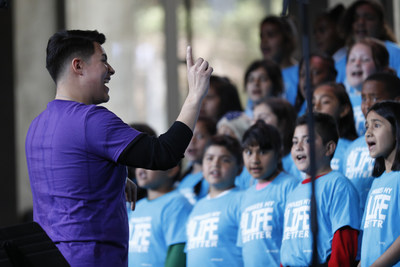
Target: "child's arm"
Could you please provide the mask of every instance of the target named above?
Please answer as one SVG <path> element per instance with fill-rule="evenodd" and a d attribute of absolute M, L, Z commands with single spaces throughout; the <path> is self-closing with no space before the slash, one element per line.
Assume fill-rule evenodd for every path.
<path fill-rule="evenodd" d="M 337 230 L 334 235 L 332 242 L 332 250 L 328 264 L 329 267 L 338 266 L 346 266 L 350 267 L 354 264 L 357 253 L 358 239 L 358 231 L 348 226 L 346 226 Z"/>
<path fill-rule="evenodd" d="M 186 255 L 184 251 L 185 245 L 185 243 L 181 243 L 177 244 L 169 245 L 168 249 L 165 263 L 164 267 L 175 267 L 186 266 Z"/>
<path fill-rule="evenodd" d="M 400 235 L 387 250 L 371 265 L 371 267 L 384 266 L 392 266 L 395 264 L 400 261 Z"/>

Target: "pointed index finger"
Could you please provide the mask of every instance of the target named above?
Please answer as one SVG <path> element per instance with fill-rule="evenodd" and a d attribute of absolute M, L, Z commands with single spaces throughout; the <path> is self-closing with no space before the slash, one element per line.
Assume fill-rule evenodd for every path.
<path fill-rule="evenodd" d="M 188 68 L 193 66 L 192 50 L 191 46 L 187 46 L 186 62 Z"/>

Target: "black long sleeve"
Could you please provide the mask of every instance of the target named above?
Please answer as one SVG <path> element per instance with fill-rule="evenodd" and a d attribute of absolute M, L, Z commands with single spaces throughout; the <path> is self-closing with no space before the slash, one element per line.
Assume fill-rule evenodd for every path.
<path fill-rule="evenodd" d="M 176 121 L 169 129 L 167 132 L 157 137 L 143 133 L 136 137 L 124 150 L 118 158 L 118 163 L 132 167 L 136 167 L 155 170 L 166 170 L 176 166 L 183 157 L 186 149 L 191 140 L 193 133 L 189 127 L 182 122 Z"/>

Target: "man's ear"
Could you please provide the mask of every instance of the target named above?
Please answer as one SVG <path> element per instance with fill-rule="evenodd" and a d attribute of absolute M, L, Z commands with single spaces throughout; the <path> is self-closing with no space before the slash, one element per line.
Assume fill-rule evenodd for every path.
<path fill-rule="evenodd" d="M 328 156 L 329 157 L 333 155 L 335 151 L 336 147 L 336 143 L 335 142 L 331 140 L 332 141 L 327 141 L 329 142 L 325 145 L 326 149 L 325 156 Z"/>
<path fill-rule="evenodd" d="M 82 75 L 83 69 L 83 65 L 84 63 L 82 59 L 80 58 L 73 58 L 71 62 L 71 67 L 73 72 L 79 75 Z"/>

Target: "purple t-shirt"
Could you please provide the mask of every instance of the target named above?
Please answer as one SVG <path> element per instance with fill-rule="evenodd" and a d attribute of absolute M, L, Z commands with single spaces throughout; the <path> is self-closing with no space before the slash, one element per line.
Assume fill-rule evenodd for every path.
<path fill-rule="evenodd" d="M 117 163 L 117 159 L 130 142 L 137 137 L 140 133 L 121 121 L 117 116 L 105 108 L 94 105 L 87 105 L 71 101 L 55 100 L 48 104 L 47 108 L 31 123 L 26 139 L 26 155 L 33 199 L 34 220 L 39 223 L 54 242 L 61 242 L 60 249 L 66 259 L 73 266 L 77 263 L 85 265 L 85 259 L 89 265 L 100 261 L 102 266 L 109 266 L 111 262 L 126 265 L 128 238 L 128 224 L 125 203 L 124 189 L 126 176 L 126 167 Z M 95 253 L 102 248 L 91 248 L 84 252 L 85 244 L 79 249 L 81 258 L 62 244 L 75 241 L 82 242 L 93 242 L 106 245 L 108 250 L 114 248 L 121 251 L 114 254 L 122 255 L 123 259 L 105 258 L 103 253 Z"/>

